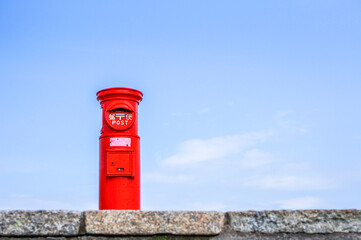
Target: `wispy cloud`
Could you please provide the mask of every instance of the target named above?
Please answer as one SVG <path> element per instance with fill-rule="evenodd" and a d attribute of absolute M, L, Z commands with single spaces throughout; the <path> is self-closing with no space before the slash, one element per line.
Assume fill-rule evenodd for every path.
<path fill-rule="evenodd" d="M 329 189 L 338 188 L 337 183 L 332 182 L 332 179 L 324 178 L 323 175 L 316 171 L 307 163 L 299 163 L 283 159 L 278 159 L 274 154 L 261 149 L 262 143 L 266 141 L 271 141 L 277 135 L 275 131 L 265 131 L 253 133 L 206 139 L 194 139 L 183 142 L 179 145 L 177 152 L 173 155 L 161 161 L 161 167 L 167 170 L 167 174 L 151 173 L 145 177 L 146 181 L 177 183 L 192 183 L 196 178 L 198 183 L 215 183 L 214 175 L 219 179 L 218 184 L 228 184 L 237 182 L 239 188 L 249 188 L 263 190 L 275 190 L 296 191 Z"/>
<path fill-rule="evenodd" d="M 172 116 L 179 117 L 189 115 L 189 113 L 183 112 L 174 112 L 173 111 Z"/>
<path fill-rule="evenodd" d="M 305 190 L 310 190 L 331 189 L 337 186 L 331 184 L 327 181 L 319 177 L 315 176 L 310 176 L 307 174 L 302 175 L 293 173 L 285 174 L 279 173 L 281 174 L 277 174 L 259 175 L 255 175 L 249 178 L 244 184 L 246 186 L 259 189 L 287 190 L 292 190 L 296 191 Z"/>
<path fill-rule="evenodd" d="M 356 135 L 354 138 L 357 140 L 361 140 L 361 135 Z"/>
<path fill-rule="evenodd" d="M 280 111 L 276 112 L 274 119 L 277 121 L 279 127 L 288 131 L 288 132 L 295 133 L 299 133 L 303 134 L 307 132 L 309 130 L 297 121 L 292 118 L 292 116 L 294 113 L 294 111 L 292 110 L 288 110 L 286 111 Z"/>
<path fill-rule="evenodd" d="M 271 197 L 268 202 L 257 203 L 252 200 L 240 199 L 241 194 L 250 191 L 254 194 L 264 194 L 265 190 L 279 191 L 285 194 L 292 192 L 292 194 L 313 191 L 333 189 L 340 185 L 332 179 L 323 174 L 321 169 L 316 169 L 312 162 L 296 160 L 287 158 L 287 152 L 271 151 L 269 146 L 297 130 L 297 133 L 303 132 L 298 128 L 279 126 L 273 130 L 263 131 L 201 139 L 191 139 L 181 142 L 174 153 L 168 157 L 160 159 L 157 171 L 143 174 L 143 181 L 160 183 L 159 186 L 167 184 L 185 184 L 193 194 L 187 194 L 188 198 L 180 203 L 179 208 L 213 210 L 239 209 L 238 203 L 243 201 L 253 208 L 272 208 L 276 205 L 282 208 L 311 208 L 321 202 L 314 198 L 288 199 L 276 202 Z M 278 114 L 280 118 L 287 118 L 294 112 L 289 111 Z M 203 194 L 212 194 L 218 192 L 212 197 L 212 201 L 202 198 Z M 232 198 L 224 199 L 220 197 L 223 193 L 226 197 L 231 192 L 236 193 Z M 200 205 L 192 205 L 188 202 L 202 202 L 203 209 Z"/>
<path fill-rule="evenodd" d="M 273 131 L 266 131 L 264 132 L 252 133 L 248 134 L 228 136 L 224 137 L 220 137 L 208 139 L 194 139 L 183 142 L 179 145 L 178 151 L 172 156 L 164 159 L 163 164 L 170 166 L 187 165 L 219 159 L 242 152 L 245 148 L 250 147 L 265 140 L 276 133 Z"/>
<path fill-rule="evenodd" d="M 239 161 L 242 168 L 253 168 L 263 166 L 265 165 L 273 162 L 276 161 L 274 157 L 271 153 L 260 150 L 260 149 L 255 148 L 247 151 L 243 154 L 243 156 L 240 161 Z"/>
<path fill-rule="evenodd" d="M 156 172 L 151 172 L 153 173 L 146 173 L 142 175 L 142 181 L 147 182 L 168 183 L 166 184 L 183 183 L 190 183 L 194 182 L 194 177 L 189 175 L 181 174 L 168 174 Z"/>
<path fill-rule="evenodd" d="M 65 200 L 53 199 L 43 196 L 41 197 L 25 194 L 12 194 L 0 199 L 0 204 L 2 210 L 22 210 L 20 209 L 28 210 L 51 209 L 56 210 L 60 209 L 71 210 L 88 210 L 97 209 L 98 207 L 97 200 L 90 199 L 94 201 L 85 201 L 82 199 L 71 200 L 69 199 Z"/>
<path fill-rule="evenodd" d="M 209 108 L 202 108 L 204 109 L 200 109 L 198 113 L 200 114 L 204 114 L 209 112 Z"/>
<path fill-rule="evenodd" d="M 322 208 L 322 207 L 324 203 L 320 198 L 312 197 L 302 197 L 298 198 L 293 198 L 284 200 L 276 201 L 275 203 L 281 207 L 279 208 L 286 209 L 311 209 Z"/>
<path fill-rule="evenodd" d="M 209 210 L 216 211 L 225 211 L 227 210 L 227 206 L 225 203 L 219 202 L 210 201 L 208 202 L 202 202 L 196 201 L 198 202 L 187 202 L 185 206 L 182 210 L 189 210 L 196 209 L 200 211 L 205 211 Z"/>
<path fill-rule="evenodd" d="M 290 115 L 294 113 L 294 111 L 292 110 L 280 110 L 282 111 L 277 111 L 275 115 L 276 119 L 281 119 Z"/>

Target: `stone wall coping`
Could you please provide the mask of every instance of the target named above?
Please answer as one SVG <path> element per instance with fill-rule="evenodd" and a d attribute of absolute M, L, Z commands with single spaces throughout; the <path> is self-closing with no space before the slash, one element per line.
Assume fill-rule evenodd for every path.
<path fill-rule="evenodd" d="M 81 217 L 82 213 L 78 211 L 72 211 L 56 210 L 50 211 L 46 210 L 30 211 L 14 210 L 9 211 L 0 211 L 0 236 L 71 236 L 79 234 L 80 230 L 81 221 Z"/>
<path fill-rule="evenodd" d="M 116 210 L 96 211 L 75 211 L 53 210 L 24 211 L 22 210 L 0 211 L 0 237 L 11 237 L 62 236 L 81 236 L 85 235 L 118 236 L 147 236 L 158 235 L 199 236 L 214 236 L 224 232 L 234 232 L 238 234 L 246 234 L 250 233 L 265 234 L 286 233 L 295 234 L 299 233 L 306 234 L 361 233 L 361 210 L 349 209 L 345 210 L 307 210 L 257 211 L 237 211 L 233 212 L 199 211 L 120 211 Z"/>
<path fill-rule="evenodd" d="M 361 233 L 361 210 L 350 209 L 348 210 L 301 210 L 261 211 L 228 212 L 229 220 L 229 224 L 232 230 L 239 232 L 279 233 L 307 233 L 311 234 L 320 233 L 347 233 L 352 232 L 357 233 Z"/>
<path fill-rule="evenodd" d="M 215 235 L 220 233 L 223 228 L 225 220 L 225 214 L 218 212 L 174 211 L 87 211 L 84 213 L 85 225 L 85 232 L 90 234 L 113 235 L 147 235 L 162 234 L 185 235 Z"/>

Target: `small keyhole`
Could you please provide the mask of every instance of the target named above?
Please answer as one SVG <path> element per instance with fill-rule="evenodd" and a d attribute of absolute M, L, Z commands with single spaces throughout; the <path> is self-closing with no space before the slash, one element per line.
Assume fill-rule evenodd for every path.
<path fill-rule="evenodd" d="M 117 168 L 117 171 L 124 171 L 124 168 Z"/>

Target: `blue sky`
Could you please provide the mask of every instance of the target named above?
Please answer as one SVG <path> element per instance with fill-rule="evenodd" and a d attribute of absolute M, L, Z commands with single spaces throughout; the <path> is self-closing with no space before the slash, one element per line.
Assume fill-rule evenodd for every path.
<path fill-rule="evenodd" d="M 139 108 L 139 133 L 141 140 L 142 210 L 218 210 L 338 208 L 361 208 L 360 186 L 361 182 L 361 26 L 360 1 L 304 0 L 292 1 L 27 1 L 0 1 L 0 112 L 0 209 L 98 209 L 98 139 L 101 126 L 101 111 L 95 95 L 98 90 L 110 87 L 129 87 L 143 91 L 144 97 Z"/>

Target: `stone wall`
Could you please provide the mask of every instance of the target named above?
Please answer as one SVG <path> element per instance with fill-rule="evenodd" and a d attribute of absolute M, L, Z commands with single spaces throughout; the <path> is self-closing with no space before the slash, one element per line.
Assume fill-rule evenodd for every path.
<path fill-rule="evenodd" d="M 221 213 L 217 212 L 132 211 L 87 211 L 83 212 L 69 211 L 0 211 L 0 238 L 9 240 L 20 239 L 50 239 L 54 240 L 77 239 L 83 240 L 90 239 L 99 240 L 114 239 L 151 240 L 210 239 L 216 240 L 225 239 L 347 239 L 361 239 L 361 210 L 302 210 L 298 211 L 250 211 Z"/>

